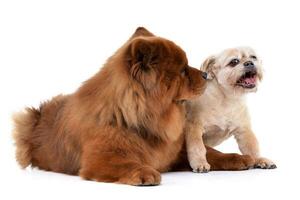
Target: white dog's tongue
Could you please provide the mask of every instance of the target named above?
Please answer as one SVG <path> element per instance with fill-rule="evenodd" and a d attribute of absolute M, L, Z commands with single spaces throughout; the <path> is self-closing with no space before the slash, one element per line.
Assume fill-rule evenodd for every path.
<path fill-rule="evenodd" d="M 254 77 L 250 77 L 252 78 L 245 78 L 244 81 L 245 83 L 250 85 L 251 84 L 255 84 L 256 80 L 256 78 Z"/>

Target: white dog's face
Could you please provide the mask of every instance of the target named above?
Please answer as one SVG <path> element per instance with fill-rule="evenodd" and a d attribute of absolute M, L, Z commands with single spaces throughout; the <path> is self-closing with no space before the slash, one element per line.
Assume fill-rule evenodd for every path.
<path fill-rule="evenodd" d="M 236 93 L 243 92 L 241 93 L 256 91 L 258 83 L 262 78 L 262 72 L 261 61 L 254 51 L 248 47 L 240 47 L 236 48 L 228 49 L 216 56 L 213 56 L 207 59 L 203 64 L 201 68 L 204 71 L 208 73 L 208 79 L 216 79 L 220 86 L 227 91 Z"/>

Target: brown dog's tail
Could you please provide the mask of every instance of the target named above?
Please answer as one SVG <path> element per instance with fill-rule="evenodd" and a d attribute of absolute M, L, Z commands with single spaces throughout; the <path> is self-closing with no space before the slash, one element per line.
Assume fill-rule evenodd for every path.
<path fill-rule="evenodd" d="M 14 129 L 13 136 L 15 141 L 16 147 L 16 159 L 22 168 L 25 168 L 31 164 L 32 156 L 32 147 L 31 143 L 33 136 L 33 132 L 35 128 L 39 121 L 41 115 L 40 110 L 33 108 L 26 108 L 24 111 L 14 114 L 13 118 L 14 122 Z"/>

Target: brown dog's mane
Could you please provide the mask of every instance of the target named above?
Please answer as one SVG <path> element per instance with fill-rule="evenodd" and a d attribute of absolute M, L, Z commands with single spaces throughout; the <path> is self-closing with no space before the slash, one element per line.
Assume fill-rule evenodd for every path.
<path fill-rule="evenodd" d="M 76 109 L 80 108 L 81 118 L 89 116 L 90 120 L 97 120 L 97 124 L 102 127 L 111 126 L 123 128 L 125 127 L 134 133 L 138 133 L 143 137 L 162 141 L 170 139 L 168 135 L 165 131 L 164 127 L 160 126 L 162 122 L 159 120 L 168 120 L 169 113 L 176 104 L 176 103 L 169 100 L 169 98 L 161 99 L 161 88 L 154 88 L 150 92 L 145 90 L 142 86 L 136 83 L 136 82 L 128 72 L 129 63 L 126 57 L 124 57 L 124 52 L 129 48 L 126 44 L 117 51 L 115 55 L 111 57 L 100 71 L 93 77 L 85 82 L 74 95 L 72 99 L 76 105 Z M 176 91 L 168 91 L 172 93 Z M 78 113 L 78 110 L 73 111 Z"/>

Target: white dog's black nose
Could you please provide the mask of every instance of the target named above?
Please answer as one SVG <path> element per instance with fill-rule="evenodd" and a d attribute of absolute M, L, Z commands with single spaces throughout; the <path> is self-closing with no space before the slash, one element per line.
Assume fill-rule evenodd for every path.
<path fill-rule="evenodd" d="M 248 68 L 250 68 L 254 67 L 254 63 L 252 61 L 248 61 L 243 64 L 243 65 Z"/>

